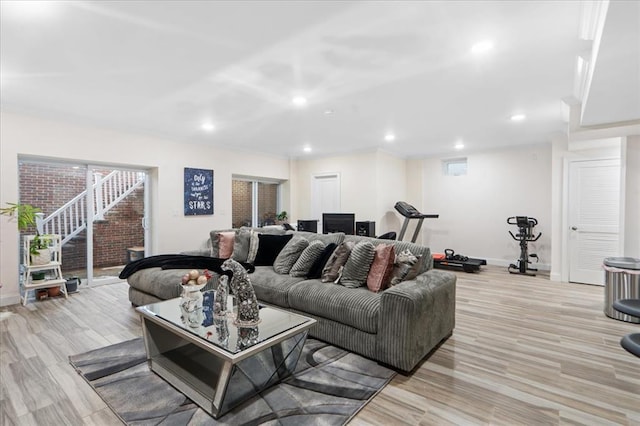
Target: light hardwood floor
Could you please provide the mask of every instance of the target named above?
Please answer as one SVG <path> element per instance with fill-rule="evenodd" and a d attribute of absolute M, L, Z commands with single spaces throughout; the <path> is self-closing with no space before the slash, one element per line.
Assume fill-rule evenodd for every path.
<path fill-rule="evenodd" d="M 640 425 L 640 358 L 633 357 L 618 345 L 623 334 L 640 331 L 640 326 L 611 319 L 603 314 L 603 291 L 601 287 L 551 282 L 545 276 L 529 277 L 508 274 L 505 269 L 490 266 L 475 274 L 458 273 L 456 327 L 453 335 L 409 376 L 399 375 L 352 420 L 351 425 L 532 424 Z M 60 298 L 0 309 L 0 425 L 108 425 L 120 423 L 102 401 L 69 365 L 68 356 L 140 336 L 141 332 L 138 318 L 128 301 L 126 283 L 83 289 L 66 300 Z"/>

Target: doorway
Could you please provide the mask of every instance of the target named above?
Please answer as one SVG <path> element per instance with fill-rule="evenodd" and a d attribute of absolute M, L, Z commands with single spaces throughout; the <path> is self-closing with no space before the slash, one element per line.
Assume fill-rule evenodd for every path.
<path fill-rule="evenodd" d="M 318 230 L 323 229 L 322 218 L 323 213 L 341 213 L 340 192 L 340 173 L 324 173 L 322 174 L 314 174 L 312 177 L 311 200 L 312 200 L 311 217 L 319 220 Z"/>
<path fill-rule="evenodd" d="M 148 230 L 146 226 L 146 193 L 147 175 L 145 171 L 103 166 L 95 166 L 66 162 L 47 162 L 21 158 L 19 162 L 19 184 L 20 202 L 33 205 L 44 213 L 38 229 L 41 233 L 62 235 L 62 270 L 64 278 L 79 277 L 83 284 L 94 285 L 120 281 L 118 277 L 120 271 L 130 258 L 130 248 L 143 248 L 148 240 Z M 35 228 L 26 233 L 36 233 Z"/>
<path fill-rule="evenodd" d="M 603 159 L 598 160 L 570 161 L 569 166 L 568 246 L 569 256 L 569 281 L 573 282 L 598 285 L 604 285 L 604 275 L 601 265 L 605 257 L 619 256 L 621 247 L 619 231 L 620 215 L 620 159 Z"/>

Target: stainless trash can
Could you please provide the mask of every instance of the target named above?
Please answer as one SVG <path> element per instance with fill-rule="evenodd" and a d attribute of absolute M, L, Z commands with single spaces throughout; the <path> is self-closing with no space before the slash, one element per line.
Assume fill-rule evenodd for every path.
<path fill-rule="evenodd" d="M 605 288 L 604 313 L 611 318 L 634 323 L 640 323 L 640 318 L 621 313 L 614 309 L 612 305 L 614 301 L 621 299 L 640 299 L 640 259 L 628 257 L 610 257 L 604 259 L 603 268 L 605 271 Z"/>

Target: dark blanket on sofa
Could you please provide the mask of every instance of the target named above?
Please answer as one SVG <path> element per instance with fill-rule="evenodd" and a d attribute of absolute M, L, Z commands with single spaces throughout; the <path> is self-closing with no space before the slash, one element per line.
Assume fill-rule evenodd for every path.
<path fill-rule="evenodd" d="M 134 273 L 142 269 L 156 267 L 163 269 L 207 269 L 221 275 L 223 274 L 232 275 L 230 271 L 222 271 L 221 266 L 226 259 L 217 258 L 205 256 L 199 256 L 175 254 L 169 254 L 165 255 L 159 255 L 143 258 L 132 262 L 126 265 L 119 275 L 119 279 L 126 279 Z M 255 268 L 253 264 L 239 262 L 249 273 L 255 272 Z"/>

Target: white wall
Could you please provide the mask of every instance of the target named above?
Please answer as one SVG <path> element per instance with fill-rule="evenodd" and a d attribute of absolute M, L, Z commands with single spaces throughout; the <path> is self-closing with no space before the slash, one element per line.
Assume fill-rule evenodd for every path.
<path fill-rule="evenodd" d="M 550 261 L 551 217 L 551 144 L 539 144 L 530 146 L 467 154 L 468 172 L 466 176 L 444 176 L 442 162 L 445 158 L 428 158 L 423 161 L 423 194 L 422 212 L 440 214 L 439 219 L 425 219 L 422 242 L 436 252 L 442 253 L 448 248 L 460 254 L 470 257 L 486 259 L 489 264 L 506 265 L 517 260 L 520 252 L 519 243 L 511 238 L 507 231 L 515 232 L 517 228 L 506 223 L 507 218 L 513 216 L 526 216 L 535 217 L 539 223 L 535 230 L 542 233 L 542 237 L 535 243 L 529 243 L 529 252 L 538 254 L 541 268 L 548 269 Z"/>
<path fill-rule="evenodd" d="M 381 151 L 376 151 L 312 159 L 301 159 L 297 161 L 295 174 L 292 174 L 292 193 L 297 194 L 292 210 L 293 220 L 320 219 L 311 217 L 311 179 L 314 174 L 336 172 L 340 174 L 341 188 L 341 211 L 345 213 L 355 213 L 356 221 L 376 221 L 376 234 L 399 230 L 399 220 L 393 212 L 394 203 L 405 196 L 406 177 L 405 160 Z"/>
<path fill-rule="evenodd" d="M 382 151 L 378 151 L 377 155 L 375 192 L 376 196 L 376 234 L 381 235 L 387 232 L 392 231 L 399 232 L 402 225 L 402 218 L 394 208 L 395 202 L 406 200 L 406 189 L 407 161 Z"/>
<path fill-rule="evenodd" d="M 208 236 L 209 229 L 231 227 L 231 182 L 233 173 L 285 180 L 289 179 L 289 160 L 280 157 L 232 151 L 180 141 L 172 141 L 140 135 L 127 134 L 2 112 L 0 118 L 0 205 L 18 200 L 18 156 L 47 158 L 85 163 L 137 167 L 151 170 L 151 198 L 152 254 L 177 252 L 198 247 Z M 19 295 L 18 282 L 18 234 L 15 222 L 10 222 L 6 216 L 0 216 L 0 305 L 17 303 Z M 214 216 L 183 216 L 183 167 L 206 168 L 214 170 Z M 283 204 L 288 205 L 290 200 L 284 200 Z"/>
<path fill-rule="evenodd" d="M 358 156 L 336 156 L 305 160 L 301 159 L 297 161 L 297 167 L 296 175 L 292 177 L 292 186 L 296 187 L 295 191 L 298 196 L 292 209 L 293 220 L 319 220 L 319 217 L 312 217 L 312 204 L 311 200 L 312 178 L 313 174 L 332 173 L 339 173 L 341 188 L 340 200 L 341 212 L 356 214 L 356 220 L 375 220 L 368 218 L 375 209 L 375 202 L 373 197 L 362 196 L 372 189 L 372 183 L 374 176 L 375 153 L 364 153 Z"/>

